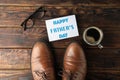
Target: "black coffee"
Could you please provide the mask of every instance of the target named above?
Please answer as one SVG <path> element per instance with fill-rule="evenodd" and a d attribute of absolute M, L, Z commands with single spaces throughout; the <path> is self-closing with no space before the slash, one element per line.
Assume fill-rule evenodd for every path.
<path fill-rule="evenodd" d="M 95 41 L 98 41 L 100 37 L 100 33 L 95 29 L 89 29 L 87 32 L 87 36 L 94 38 Z"/>

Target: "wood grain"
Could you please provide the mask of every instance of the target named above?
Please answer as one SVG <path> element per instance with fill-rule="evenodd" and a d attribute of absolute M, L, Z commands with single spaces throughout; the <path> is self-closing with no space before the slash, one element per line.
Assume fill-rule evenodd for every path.
<path fill-rule="evenodd" d="M 19 80 L 20 77 L 22 80 L 25 80 L 25 78 L 28 80 L 29 78 L 32 79 L 31 71 L 29 70 L 0 70 L 0 80 L 9 80 L 7 79 L 12 80 Z"/>
<path fill-rule="evenodd" d="M 8 70 L 4 71 L 0 71 L 1 72 L 3 73 L 1 74 L 5 73 L 4 77 L 3 74 L 1 78 L 0 76 L 0 80 L 33 80 L 32 75 L 30 71 L 26 72 L 28 71 L 20 71 L 22 72 L 15 70 L 17 71 L 11 71 Z M 107 72 L 98 72 L 90 71 L 86 74 L 89 74 L 86 76 L 86 80 L 109 80 L 110 79 L 115 80 L 119 80 L 120 78 L 120 74 L 119 76 L 120 73 L 118 72 L 112 72 L 111 74 L 111 71 Z"/>
<path fill-rule="evenodd" d="M 84 50 L 87 61 L 88 70 L 93 71 L 91 70 L 95 71 L 100 70 L 101 72 L 104 71 L 102 72 L 109 70 L 107 71 L 111 70 L 116 71 L 120 71 L 120 67 L 119 62 L 120 61 L 119 58 L 120 53 L 120 49 L 110 49 L 112 48 L 100 50 L 101 49 L 88 49 L 84 48 Z M 61 59 L 61 60 L 57 60 L 57 63 L 60 64 L 58 65 L 62 67 L 63 60 L 62 60 L 64 57 L 64 55 L 65 49 L 55 49 L 56 57 L 57 59 Z"/>
<path fill-rule="evenodd" d="M 47 33 L 45 28 L 36 28 L 30 29 L 26 31 L 22 31 L 24 30 L 20 28 L 1 28 L 0 31 L 1 31 L 0 34 L 1 35 L 0 38 L 0 48 L 32 48 L 33 44 L 37 41 L 43 38 L 46 38 L 47 40 Z M 118 30 L 114 30 L 114 31 L 112 30 L 101 28 L 103 30 L 104 34 L 104 38 L 102 42 L 102 43 L 105 49 L 106 48 L 120 48 L 120 44 L 119 46 L 120 40 L 119 41 L 120 35 L 120 31 Z M 52 42 L 51 42 L 54 48 L 65 48 L 70 42 L 75 40 L 81 43 L 82 44 L 84 44 L 84 42 L 82 38 L 83 30 L 84 32 L 85 28 L 81 28 L 80 30 L 79 28 L 80 36 L 78 37 L 72 38 L 58 41 Z M 89 48 L 96 48 L 98 47 L 87 46 L 89 45 L 84 45 L 84 47 Z"/>
<path fill-rule="evenodd" d="M 109 78 L 111 78 L 115 80 L 119 80 L 120 78 L 120 74 L 119 61 L 120 49 L 102 49 L 104 50 L 96 49 L 86 49 L 84 48 L 85 53 L 87 61 L 88 68 L 87 73 L 88 74 L 86 79 L 89 80 L 97 80 L 95 79 L 101 80 L 99 79 L 105 80 Z M 30 61 L 31 49 L 0 49 L 0 64 L 4 66 L 5 67 L 0 66 L 0 79 L 5 80 L 7 79 L 12 80 L 20 80 L 18 79 L 27 80 L 33 80 L 32 77 L 30 66 Z M 54 49 L 53 51 L 57 62 L 56 66 L 59 68 L 62 68 L 62 66 L 65 49 Z M 18 65 L 20 66 L 15 66 Z M 9 65 L 11 66 L 8 66 Z"/>
<path fill-rule="evenodd" d="M 0 65 L 1 63 L 0 68 L 1 70 L 10 69 L 16 69 L 14 70 L 18 69 L 22 69 L 20 70 L 25 69 L 23 70 L 28 69 L 30 69 L 30 52 L 31 54 L 30 50 L 24 49 L 2 49 L 4 50 L 0 50 Z"/>
<path fill-rule="evenodd" d="M 120 64 L 118 63 L 120 63 L 120 59 L 119 57 L 120 53 L 120 49 L 110 49 L 112 48 L 100 50 L 101 49 L 88 49 L 84 48 L 84 53 L 85 51 L 86 58 L 88 62 L 87 61 L 88 69 L 89 70 L 95 70 L 93 71 L 102 70 L 100 71 L 109 70 L 107 71 L 111 70 L 120 71 L 120 67 L 119 69 Z M 30 68 L 30 61 L 31 49 L 0 49 L 0 70 L 29 70 Z M 52 53 L 55 58 L 54 60 L 57 62 L 55 62 L 57 66 L 58 64 L 58 68 L 62 68 L 63 61 L 65 50 L 66 49 L 54 49 Z"/>
<path fill-rule="evenodd" d="M 46 7 L 47 11 L 45 16 L 41 21 L 38 16 L 38 19 L 36 19 L 36 23 L 35 26 L 40 27 L 45 27 L 45 23 L 44 20 L 58 17 L 68 15 L 75 14 L 77 18 L 78 25 L 84 27 L 89 25 L 93 25 L 102 27 L 106 26 L 110 26 L 110 28 L 116 27 L 120 27 L 117 25 L 120 25 L 119 21 L 120 19 L 120 8 L 105 7 L 101 8 L 103 7 L 85 7 L 87 6 L 81 7 L 82 6 L 74 7 L 76 6 L 70 7 L 56 7 L 52 6 L 54 7 Z M 17 8 L 11 7 L 0 7 L 0 27 L 4 27 L 3 26 L 7 27 L 7 26 L 11 27 L 18 26 L 20 27 L 21 24 L 24 20 L 25 19 L 31 14 L 35 11 L 36 7 L 15 7 Z"/>
<path fill-rule="evenodd" d="M 114 69 L 118 71 L 120 71 L 120 65 L 118 64 L 119 62 L 119 58 L 120 52 L 119 51 L 120 49 L 112 50 L 114 49 L 102 49 L 104 50 L 96 49 L 84 49 L 88 63 L 88 69 L 92 70 L 90 69 L 94 70 L 96 67 L 96 70 L 101 70 L 101 71 Z"/>
<path fill-rule="evenodd" d="M 87 62 L 87 73 L 86 80 L 120 80 L 120 49 L 120 4 L 119 6 L 120 2 L 119 0 L 0 0 L 0 80 L 33 80 L 30 64 L 31 50 L 34 43 L 40 39 L 45 38 L 47 39 L 47 35 L 45 23 L 45 20 L 58 17 L 75 14 L 76 15 L 80 36 L 78 37 L 68 39 L 59 41 L 51 42 L 51 50 L 52 48 L 54 58 L 54 62 L 57 72 L 62 69 L 64 55 L 66 47 L 67 47 L 70 42 L 75 40 L 79 42 L 82 46 L 84 50 L 86 56 Z M 105 47 L 101 50 L 96 47 L 92 47 L 85 44 L 82 38 L 83 31 L 88 27 L 90 27 L 91 26 L 96 26 L 103 30 L 104 36 L 103 41 L 100 43 Z M 33 29 L 30 29 L 24 32 L 20 25 L 21 25 L 22 22 L 40 6 L 44 6 L 45 7 L 47 11 L 44 18 L 41 21 L 39 15 L 36 20 L 36 24 L 35 24 Z M 57 80 L 61 80 L 58 77 Z"/>
<path fill-rule="evenodd" d="M 14 0 L 10 1 L 12 0 L 6 0 L 8 1 L 1 0 L 0 3 L 0 5 L 10 5 L 25 6 L 31 6 L 46 5 L 57 5 L 55 4 L 62 6 L 69 6 L 74 5 L 85 4 L 89 5 L 87 4 L 91 5 L 90 4 L 96 5 L 94 4 L 100 4 L 100 5 L 104 4 L 108 5 L 109 4 L 113 4 L 117 5 L 118 4 L 119 6 L 120 1 L 118 0 L 113 0 L 115 1 L 111 0 L 63 0 L 65 1 L 57 0 L 58 1 L 54 0 L 33 0 L 29 1 L 25 0 L 27 1 L 21 0 Z"/>
<path fill-rule="evenodd" d="M 117 73 L 111 71 L 111 72 L 88 72 L 88 74 L 86 80 L 119 80 L 120 79 L 120 73 L 119 72 Z M 111 72 L 112 72 L 112 73 Z"/>

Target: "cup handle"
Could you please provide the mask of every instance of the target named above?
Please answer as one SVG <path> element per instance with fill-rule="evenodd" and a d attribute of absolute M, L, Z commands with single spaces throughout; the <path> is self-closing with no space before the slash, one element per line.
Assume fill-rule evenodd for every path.
<path fill-rule="evenodd" d="M 99 43 L 98 48 L 102 49 L 104 47 L 100 44 Z"/>

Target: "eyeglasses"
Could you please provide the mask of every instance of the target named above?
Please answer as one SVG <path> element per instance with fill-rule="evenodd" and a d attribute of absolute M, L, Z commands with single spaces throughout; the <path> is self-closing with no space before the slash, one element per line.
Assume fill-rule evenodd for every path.
<path fill-rule="evenodd" d="M 33 28 L 33 27 L 35 24 L 35 20 L 38 16 L 39 14 L 37 13 L 40 13 L 40 19 L 42 19 L 45 15 L 46 11 L 44 7 L 39 7 L 38 9 L 27 18 L 23 21 L 21 25 L 24 29 L 24 31 L 27 29 Z"/>

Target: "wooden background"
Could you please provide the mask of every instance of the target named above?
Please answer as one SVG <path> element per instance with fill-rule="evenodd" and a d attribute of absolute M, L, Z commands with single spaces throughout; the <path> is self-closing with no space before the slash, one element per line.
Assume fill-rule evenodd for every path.
<path fill-rule="evenodd" d="M 75 40 L 79 41 L 84 49 L 87 61 L 88 69 L 86 80 L 120 80 L 120 0 L 0 0 L 0 80 L 33 80 L 31 73 L 30 65 L 30 61 L 31 51 L 33 45 L 37 40 L 46 36 L 47 36 L 47 32 L 41 33 L 44 31 L 46 31 L 45 24 L 44 20 L 66 15 L 75 14 L 77 18 L 77 21 L 79 29 L 80 36 L 75 38 L 53 42 L 52 41 L 52 45 L 54 53 L 56 60 L 56 66 L 58 66 L 58 70 L 62 67 L 62 63 L 65 50 L 66 46 L 73 40 Z M 103 30 L 104 34 L 104 38 L 101 44 L 105 47 L 101 50 L 96 47 L 92 47 L 85 44 L 82 39 L 82 34 L 85 29 L 86 28 L 92 26 L 96 26 Z M 24 20 L 25 19 L 40 6 L 45 6 L 45 7 L 47 11 L 45 17 L 41 21 L 38 19 L 35 24 L 34 28 L 24 31 L 23 30 L 20 25 Z"/>

